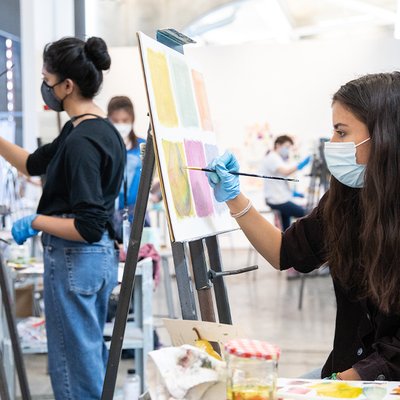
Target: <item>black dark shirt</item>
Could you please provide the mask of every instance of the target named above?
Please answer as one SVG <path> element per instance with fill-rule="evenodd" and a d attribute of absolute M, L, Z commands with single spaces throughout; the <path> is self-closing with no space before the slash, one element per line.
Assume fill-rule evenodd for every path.
<path fill-rule="evenodd" d="M 52 143 L 42 146 L 29 156 L 27 162 L 27 169 L 30 175 L 39 175 L 46 174 L 46 181 L 37 210 L 38 214 L 55 215 L 72 214 L 75 219 L 75 227 L 80 234 L 88 243 L 98 242 L 107 228 L 112 233 L 112 218 L 115 206 L 115 199 L 118 195 L 123 177 L 125 154 L 125 146 L 118 132 L 107 119 L 99 118 L 83 120 L 76 128 L 69 120 L 64 126 L 60 134 Z"/>
<path fill-rule="evenodd" d="M 337 309 L 335 333 L 333 348 L 322 370 L 322 377 L 326 377 L 335 372 L 340 372 L 353 367 L 363 380 L 381 380 L 400 381 L 400 315 L 392 313 L 385 314 L 379 310 L 377 306 L 367 299 L 359 300 L 354 292 L 344 288 L 335 280 L 334 287 L 337 304 Z M 310 272 L 327 262 L 323 244 L 324 233 L 323 208 L 327 197 L 327 193 L 310 215 L 297 221 L 283 233 L 280 257 L 280 264 L 282 270 L 292 267 L 301 272 Z"/>

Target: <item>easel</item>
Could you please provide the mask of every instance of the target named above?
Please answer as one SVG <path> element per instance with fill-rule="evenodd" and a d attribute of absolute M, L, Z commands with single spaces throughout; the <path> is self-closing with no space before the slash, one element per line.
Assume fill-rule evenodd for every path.
<path fill-rule="evenodd" d="M 313 156 L 313 162 L 311 168 L 310 177 L 311 177 L 307 200 L 306 210 L 309 212 L 317 205 L 320 199 L 321 195 L 321 190 L 323 194 L 329 189 L 329 183 L 330 173 L 327 166 L 324 156 L 323 148 L 325 140 L 326 142 L 329 139 L 320 138 L 318 147 L 317 151 Z"/>
<path fill-rule="evenodd" d="M 324 193 L 328 190 L 329 186 L 329 179 L 330 175 L 324 156 L 323 150 L 324 142 L 329 139 L 320 138 L 318 147 L 317 151 L 313 156 L 313 162 L 311 167 L 310 178 L 311 176 L 310 185 L 308 191 L 306 210 L 307 213 L 311 212 L 313 208 L 317 205 L 319 201 L 321 196 L 321 192 Z M 305 281 L 307 274 L 301 274 L 301 280 L 299 298 L 298 306 L 298 310 L 302 309 L 304 291 Z"/>
<path fill-rule="evenodd" d="M 190 258 L 192 265 L 195 285 L 197 292 L 202 321 L 216 322 L 212 294 L 211 290 L 213 285 L 215 296 L 219 322 L 228 324 L 232 324 L 229 302 L 223 276 L 246 272 L 259 268 L 255 266 L 240 269 L 235 271 L 223 271 L 217 236 L 212 236 L 188 242 L 173 242 L 171 245 L 183 320 L 198 320 L 195 298 L 189 273 L 188 261 Z M 120 294 L 116 315 L 105 379 L 103 385 L 102 400 L 112 400 L 114 393 L 126 324 L 133 287 L 146 210 L 155 164 L 155 155 L 152 128 L 150 125 L 147 136 L 146 149 L 139 186 L 136 206 L 134 212 L 134 222 L 130 236 Z M 193 40 L 172 29 L 157 31 L 157 40 L 175 50 L 183 53 L 183 46 L 188 43 L 193 43 Z M 210 268 L 208 267 L 205 247 L 207 251 Z"/>

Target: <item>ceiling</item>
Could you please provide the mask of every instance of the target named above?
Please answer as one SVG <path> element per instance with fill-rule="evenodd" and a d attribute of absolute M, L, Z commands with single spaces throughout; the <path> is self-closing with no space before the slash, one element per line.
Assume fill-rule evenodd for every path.
<path fill-rule="evenodd" d="M 314 37 L 372 33 L 379 32 L 400 37 L 400 25 L 399 0 L 239 0 L 233 1 L 217 0 L 86 0 L 86 12 L 87 30 L 89 35 L 95 34 L 104 37 L 111 46 L 123 46 L 136 44 L 136 31 L 140 30 L 153 36 L 157 29 L 170 27 L 182 31 L 202 44 L 228 44 L 262 40 L 270 40 L 284 42 Z M 395 27 L 398 20 L 399 28 Z"/>

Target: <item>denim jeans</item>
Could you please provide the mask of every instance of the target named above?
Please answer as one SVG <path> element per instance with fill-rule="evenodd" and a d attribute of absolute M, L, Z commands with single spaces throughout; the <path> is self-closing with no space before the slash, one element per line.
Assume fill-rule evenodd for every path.
<path fill-rule="evenodd" d="M 103 338 L 103 331 L 107 313 L 107 305 L 112 289 L 117 285 L 117 276 L 118 258 L 111 239 L 105 233 L 99 242 L 91 244 L 66 240 L 44 233 L 42 237 L 44 253 L 44 294 L 49 366 L 49 371 L 54 394 L 56 400 L 79 400 L 100 399 L 108 354 Z"/>
<path fill-rule="evenodd" d="M 290 201 L 285 203 L 279 204 L 271 204 L 267 202 L 267 204 L 270 208 L 274 210 L 278 210 L 280 212 L 282 221 L 282 228 L 284 232 L 290 225 L 291 223 L 291 217 L 298 217 L 296 218 L 303 217 L 305 214 L 305 209 L 300 206 Z"/>
<path fill-rule="evenodd" d="M 299 377 L 301 379 L 321 379 L 322 367 L 319 367 L 304 374 Z"/>

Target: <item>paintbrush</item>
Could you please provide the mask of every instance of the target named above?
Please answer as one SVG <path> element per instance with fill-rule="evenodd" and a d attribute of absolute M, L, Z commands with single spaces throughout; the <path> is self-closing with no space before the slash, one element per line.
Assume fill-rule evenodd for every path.
<path fill-rule="evenodd" d="M 298 182 L 300 181 L 297 179 L 291 178 L 287 178 L 271 176 L 267 176 L 249 173 L 240 172 L 232 171 L 227 171 L 231 174 L 239 176 L 244 176 L 260 178 L 267 179 L 281 180 L 285 181 Z M 205 168 L 196 167 L 186 166 L 185 169 L 198 171 L 211 172 L 215 172 L 217 171 Z"/>

